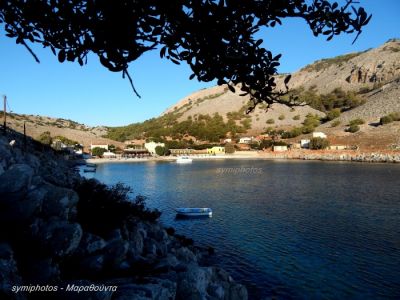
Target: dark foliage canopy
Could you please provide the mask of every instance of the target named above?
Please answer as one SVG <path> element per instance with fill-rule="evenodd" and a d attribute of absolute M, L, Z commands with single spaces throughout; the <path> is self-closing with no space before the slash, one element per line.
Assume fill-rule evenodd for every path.
<path fill-rule="evenodd" d="M 294 101 L 282 100 L 278 97 L 285 92 L 277 91 L 274 79 L 281 54 L 274 56 L 271 52 L 261 46 L 263 41 L 254 37 L 261 27 L 272 27 L 282 24 L 283 19 L 293 17 L 304 19 L 315 36 L 326 35 L 328 40 L 342 33 L 356 33 L 356 39 L 371 18 L 362 7 L 355 7 L 356 0 L 347 0 L 344 5 L 324 0 L 307 1 L 303 0 L 148 0 L 32 0 L 26 1 L 18 0 L 6 1 L 0 0 L 0 22 L 5 24 L 6 36 L 16 39 L 17 43 L 24 45 L 39 62 L 37 57 L 29 47 L 28 43 L 38 43 L 50 48 L 60 61 L 76 61 L 81 65 L 87 64 L 87 54 L 92 53 L 98 56 L 103 66 L 114 72 L 122 72 L 123 77 L 127 76 L 136 94 L 127 66 L 148 51 L 158 49 L 161 57 L 178 64 L 184 62 L 188 64 L 193 72 L 189 79 L 196 78 L 200 81 L 208 82 L 216 79 L 219 85 L 227 84 L 230 89 L 240 88 L 243 94 L 250 94 L 255 104 L 263 102 L 269 105 L 276 102 L 294 105 Z M 286 77 L 285 86 L 291 78 Z"/>

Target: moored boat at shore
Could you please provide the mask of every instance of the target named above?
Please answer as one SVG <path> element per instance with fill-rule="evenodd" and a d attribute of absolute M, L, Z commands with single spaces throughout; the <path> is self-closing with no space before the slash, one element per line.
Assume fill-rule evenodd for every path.
<path fill-rule="evenodd" d="M 182 164 L 187 163 L 192 163 L 193 160 L 190 157 L 186 156 L 180 156 L 182 157 L 178 157 L 176 161 L 176 163 Z"/>

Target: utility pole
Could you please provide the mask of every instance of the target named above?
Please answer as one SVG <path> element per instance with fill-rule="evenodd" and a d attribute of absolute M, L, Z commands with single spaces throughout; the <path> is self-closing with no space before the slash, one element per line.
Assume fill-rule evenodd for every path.
<path fill-rule="evenodd" d="M 4 134 L 6 134 L 6 106 L 7 96 L 5 95 L 3 96 L 4 104 L 4 108 L 3 113 L 4 117 L 3 130 Z"/>
<path fill-rule="evenodd" d="M 24 141 L 23 139 L 24 143 L 24 151 L 26 151 L 26 141 L 27 143 L 26 138 L 26 123 L 24 120 Z"/>

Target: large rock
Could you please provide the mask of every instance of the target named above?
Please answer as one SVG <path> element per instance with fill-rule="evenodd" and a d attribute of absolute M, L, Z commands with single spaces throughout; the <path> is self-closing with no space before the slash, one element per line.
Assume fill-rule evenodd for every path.
<path fill-rule="evenodd" d="M 143 236 L 138 228 L 134 228 L 132 232 L 129 233 L 129 248 L 128 253 L 131 258 L 133 258 L 142 255 L 144 246 Z"/>
<path fill-rule="evenodd" d="M 25 195 L 30 185 L 32 178 L 34 174 L 34 170 L 28 165 L 24 164 L 14 164 L 6 171 L 0 176 L 0 201 L 1 205 L 7 205 L 15 201 L 21 200 Z"/>
<path fill-rule="evenodd" d="M 105 240 L 98 236 L 87 232 L 84 232 L 78 248 L 75 254 L 75 255 L 80 256 L 85 256 L 90 255 L 101 250 L 105 248 L 106 244 Z"/>
<path fill-rule="evenodd" d="M 181 300 L 190 299 L 197 300 L 207 299 L 208 294 L 207 290 L 211 280 L 212 274 L 212 269 L 198 266 L 193 264 L 188 269 L 186 272 L 182 272 L 178 277 L 177 293 L 176 298 L 177 300 Z"/>
<path fill-rule="evenodd" d="M 105 259 L 105 264 L 109 267 L 113 269 L 119 269 L 121 263 L 125 260 L 126 260 L 129 247 L 129 245 L 127 241 L 117 239 L 115 240 L 109 241 L 103 251 Z"/>
<path fill-rule="evenodd" d="M 78 195 L 74 190 L 56 186 L 48 184 L 46 187 L 47 191 L 47 195 L 42 207 L 42 213 L 45 218 L 49 218 L 55 216 L 67 220 L 76 218 L 76 205 L 79 199 Z"/>
<path fill-rule="evenodd" d="M 154 239 L 150 238 L 149 238 L 144 241 L 144 251 L 143 251 L 145 255 L 149 255 L 156 256 L 157 254 L 157 243 Z"/>
<path fill-rule="evenodd" d="M 0 164 L 5 170 L 9 165 L 13 156 L 10 150 L 10 146 L 5 142 L 6 141 L 0 140 Z"/>
<path fill-rule="evenodd" d="M 78 247 L 80 243 L 82 236 L 82 230 L 80 225 L 76 223 L 69 223 L 65 221 L 57 219 L 53 219 L 48 222 L 41 224 L 41 227 L 38 233 L 38 239 L 41 246 L 53 256 L 60 257 L 71 255 Z"/>
<path fill-rule="evenodd" d="M 86 275 L 89 276 L 94 276 L 99 275 L 99 271 L 100 273 L 104 268 L 104 264 L 105 260 L 103 254 L 96 254 L 80 259 L 78 264 L 80 268 L 80 274 L 84 276 Z"/>
<path fill-rule="evenodd" d="M 194 264 L 190 264 L 187 271 L 178 274 L 178 282 L 176 299 L 210 299 L 233 300 L 247 300 L 248 298 L 247 290 L 243 285 L 235 283 L 225 270 L 209 267 L 200 267 Z"/>
<path fill-rule="evenodd" d="M 195 254 L 190 250 L 186 247 L 180 247 L 176 252 L 176 257 L 181 261 L 187 264 L 192 263 L 197 263 L 197 258 Z"/>
<path fill-rule="evenodd" d="M 28 192 L 24 198 L 18 199 L 14 199 L 13 203 L 3 205 L 0 215 L 2 222 L 9 224 L 13 227 L 13 224 L 20 225 L 24 223 L 29 223 L 41 212 L 42 204 L 45 198 L 47 191 L 42 188 L 38 188 Z"/>

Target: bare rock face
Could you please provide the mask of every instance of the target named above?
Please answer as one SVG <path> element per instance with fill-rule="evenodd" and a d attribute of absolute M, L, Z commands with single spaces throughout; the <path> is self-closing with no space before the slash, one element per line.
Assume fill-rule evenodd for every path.
<path fill-rule="evenodd" d="M 362 84 L 377 83 L 381 83 L 391 79 L 399 75 L 400 75 L 400 68 L 394 63 L 389 65 L 383 61 L 376 61 L 378 62 L 369 63 L 360 66 L 358 65 L 354 65 L 350 72 L 350 75 L 346 79 L 347 82 L 351 84 L 357 84 L 364 83 Z"/>
<path fill-rule="evenodd" d="M 53 256 L 58 257 L 64 257 L 69 255 L 73 253 L 78 247 L 80 243 L 82 236 L 82 230 L 81 226 L 77 223 L 69 223 L 65 221 L 57 219 L 53 219 L 48 222 L 43 223 L 38 233 L 37 238 L 44 250 L 49 253 Z"/>
<path fill-rule="evenodd" d="M 186 272 L 183 272 L 178 275 L 178 281 L 176 299 L 200 299 L 221 299 L 232 300 L 247 299 L 248 297 L 247 290 L 243 285 L 235 283 L 231 277 L 224 271 L 220 269 L 211 267 L 200 267 L 195 264 L 190 264 Z"/>

